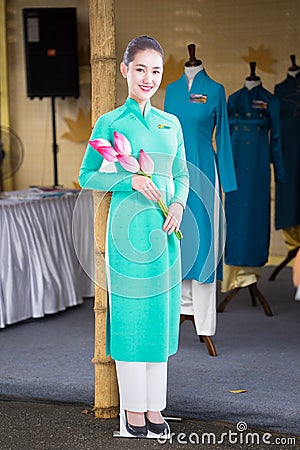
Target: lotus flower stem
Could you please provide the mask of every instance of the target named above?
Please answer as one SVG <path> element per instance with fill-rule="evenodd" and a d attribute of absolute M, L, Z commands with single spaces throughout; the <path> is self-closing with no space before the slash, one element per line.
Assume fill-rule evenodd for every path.
<path fill-rule="evenodd" d="M 157 202 L 160 208 L 163 213 L 164 217 L 167 217 L 168 213 L 168 208 L 165 203 L 163 199 L 159 199 L 158 202 Z M 180 230 L 176 231 L 176 229 L 174 232 L 179 241 L 180 240 L 183 238 L 183 235 L 181 231 Z M 142 170 L 140 169 L 138 173 L 139 174 L 147 177 L 152 179 L 152 176 L 146 173 Z"/>
<path fill-rule="evenodd" d="M 142 170 L 140 169 L 138 173 L 140 175 L 145 176 L 152 179 L 152 177 L 153 176 L 149 175 Z"/>

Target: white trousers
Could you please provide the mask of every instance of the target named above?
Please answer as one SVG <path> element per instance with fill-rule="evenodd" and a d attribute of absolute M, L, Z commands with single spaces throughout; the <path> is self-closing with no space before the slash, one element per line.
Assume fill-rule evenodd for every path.
<path fill-rule="evenodd" d="M 196 329 L 198 335 L 211 336 L 215 334 L 216 328 L 216 282 L 210 283 L 200 283 L 196 280 L 188 279 L 182 281 L 181 314 L 188 315 L 193 315 L 194 317 Z"/>
<path fill-rule="evenodd" d="M 167 362 L 159 363 L 135 362 L 115 361 L 116 365 L 120 398 L 120 403 L 123 409 L 136 412 L 155 411 L 161 411 L 166 408 L 167 392 Z"/>

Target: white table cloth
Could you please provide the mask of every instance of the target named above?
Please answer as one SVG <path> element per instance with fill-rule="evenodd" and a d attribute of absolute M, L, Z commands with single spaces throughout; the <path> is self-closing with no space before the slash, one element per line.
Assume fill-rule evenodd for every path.
<path fill-rule="evenodd" d="M 0 328 L 30 318 L 42 317 L 46 314 L 51 314 L 64 310 L 68 307 L 82 303 L 83 297 L 94 296 L 93 273 L 93 204 L 92 193 L 87 191 L 76 191 L 40 192 L 36 188 L 25 191 L 13 191 L 1 196 L 0 201 Z"/>

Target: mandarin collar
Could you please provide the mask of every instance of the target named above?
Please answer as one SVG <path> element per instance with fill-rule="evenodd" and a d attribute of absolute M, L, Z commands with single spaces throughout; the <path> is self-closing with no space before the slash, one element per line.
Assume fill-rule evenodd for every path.
<path fill-rule="evenodd" d="M 201 70 L 194 76 L 190 91 L 192 90 L 193 86 L 197 86 L 195 85 L 200 82 L 206 75 L 206 72 L 204 68 Z M 182 79 L 185 83 L 188 88 L 188 79 L 185 72 L 183 72 Z"/>
<path fill-rule="evenodd" d="M 128 97 L 125 103 L 125 104 L 129 110 L 133 112 L 138 118 L 144 121 L 148 119 L 151 111 L 151 104 L 150 100 L 147 101 L 145 106 L 144 113 L 143 115 L 140 108 L 140 107 L 138 103 L 135 99 Z"/>
<path fill-rule="evenodd" d="M 291 83 L 295 84 L 299 81 L 297 80 L 300 79 L 300 74 L 295 77 L 294 77 L 288 73 L 287 74 L 287 80 Z"/>
<path fill-rule="evenodd" d="M 257 92 L 263 87 L 262 83 L 260 83 L 260 84 L 256 86 L 249 90 L 246 86 L 242 86 L 244 87 L 242 88 L 244 92 L 248 93 L 249 95 L 253 94 Z"/>

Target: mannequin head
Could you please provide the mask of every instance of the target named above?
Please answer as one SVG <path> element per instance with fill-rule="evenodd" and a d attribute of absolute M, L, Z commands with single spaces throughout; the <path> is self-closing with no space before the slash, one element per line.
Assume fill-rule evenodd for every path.
<path fill-rule="evenodd" d="M 126 48 L 123 59 L 120 65 L 120 69 L 123 77 L 127 79 L 128 89 L 128 96 L 138 102 L 142 112 L 143 112 L 146 103 L 155 93 L 158 89 L 161 82 L 163 71 L 164 54 L 161 46 L 156 40 L 147 36 L 139 36 L 131 41 Z"/>

